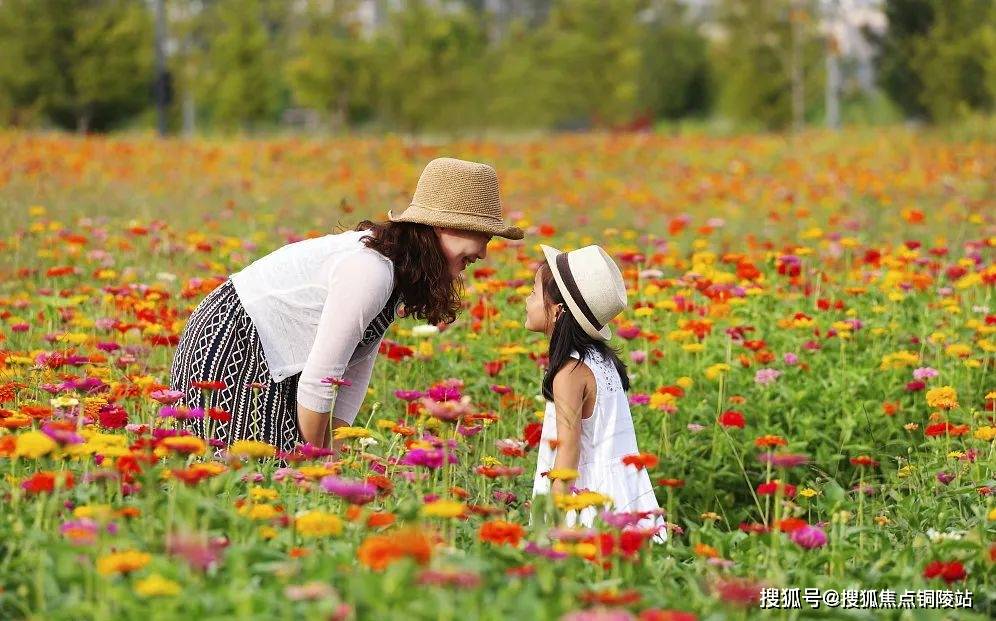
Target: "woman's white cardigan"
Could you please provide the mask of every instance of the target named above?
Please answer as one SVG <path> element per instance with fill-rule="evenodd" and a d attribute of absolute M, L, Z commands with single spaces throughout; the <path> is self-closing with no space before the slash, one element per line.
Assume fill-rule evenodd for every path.
<path fill-rule="evenodd" d="M 383 333 L 393 314 L 387 320 L 382 314 L 394 288 L 393 261 L 359 241 L 370 231 L 347 231 L 288 244 L 231 275 L 236 292 L 257 330 L 272 379 L 277 382 L 300 372 L 297 393 L 297 403 L 317 412 L 331 412 L 334 417 L 352 423 L 365 397 Z M 337 388 L 321 380 L 332 377 L 348 379 L 352 385 Z M 380 330 L 366 332 L 376 318 L 381 323 Z M 360 344 L 366 334 L 367 345 Z"/>

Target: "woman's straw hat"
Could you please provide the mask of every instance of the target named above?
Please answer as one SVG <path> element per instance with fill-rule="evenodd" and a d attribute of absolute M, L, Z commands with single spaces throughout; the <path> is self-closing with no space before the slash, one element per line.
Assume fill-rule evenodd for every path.
<path fill-rule="evenodd" d="M 572 314 L 588 335 L 596 339 L 607 341 L 612 337 L 607 323 L 627 307 L 627 292 L 621 272 L 611 257 L 599 246 L 591 245 L 565 253 L 546 245 L 540 244 L 561 293 Z"/>
<path fill-rule="evenodd" d="M 524 234 L 521 229 L 503 221 L 497 173 L 494 168 L 486 164 L 445 157 L 431 160 L 421 173 L 412 201 L 408 208 L 396 216 L 390 210 L 387 217 L 394 222 L 409 222 L 481 232 L 517 240 L 523 238 Z"/>

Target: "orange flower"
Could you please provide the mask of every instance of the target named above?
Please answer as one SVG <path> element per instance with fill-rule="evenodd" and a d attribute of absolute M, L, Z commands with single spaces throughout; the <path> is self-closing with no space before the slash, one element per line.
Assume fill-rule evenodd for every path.
<path fill-rule="evenodd" d="M 479 532 L 479 540 L 499 545 L 506 544 L 510 545 L 514 547 L 518 545 L 523 535 L 524 531 L 521 525 L 515 523 L 502 520 L 495 520 L 481 525 Z"/>
<path fill-rule="evenodd" d="M 797 529 L 807 525 L 806 521 L 802 519 L 793 517 L 781 519 L 778 523 L 778 528 L 783 532 L 792 532 Z"/>
<path fill-rule="evenodd" d="M 395 515 L 389 512 L 376 512 L 368 516 L 366 523 L 368 528 L 374 528 L 388 526 L 395 522 Z"/>
<path fill-rule="evenodd" d="M 763 435 L 756 438 L 754 442 L 757 447 L 763 447 L 786 446 L 787 442 L 785 439 L 777 435 Z"/>
<path fill-rule="evenodd" d="M 717 558 L 720 556 L 717 550 L 711 546 L 700 542 L 695 544 L 694 548 L 694 552 L 697 556 L 709 558 Z"/>
<path fill-rule="evenodd" d="M 432 552 L 432 545 L 428 535 L 418 530 L 408 528 L 384 535 L 370 535 L 361 544 L 357 552 L 357 557 L 361 563 L 376 571 L 382 570 L 391 564 L 405 557 L 410 557 L 421 566 L 427 564 L 431 558 Z"/>

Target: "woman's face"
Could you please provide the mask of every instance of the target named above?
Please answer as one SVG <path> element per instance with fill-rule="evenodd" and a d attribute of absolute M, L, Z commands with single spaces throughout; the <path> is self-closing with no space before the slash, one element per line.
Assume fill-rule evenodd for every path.
<path fill-rule="evenodd" d="M 491 238 L 491 234 L 447 228 L 437 227 L 436 231 L 439 239 L 441 248 L 449 266 L 454 279 L 460 278 L 463 271 L 467 266 L 486 257 L 488 243 Z"/>
<path fill-rule="evenodd" d="M 558 311 L 559 307 L 548 305 L 544 296 L 542 277 L 542 270 L 537 270 L 534 279 L 533 289 L 526 298 L 526 317 L 524 326 L 527 330 L 549 334 Z"/>

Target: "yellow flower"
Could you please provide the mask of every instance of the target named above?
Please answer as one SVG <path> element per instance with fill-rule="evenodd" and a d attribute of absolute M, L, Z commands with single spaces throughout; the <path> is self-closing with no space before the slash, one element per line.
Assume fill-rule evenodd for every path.
<path fill-rule="evenodd" d="M 874 521 L 880 526 L 884 526 L 890 523 L 890 519 L 886 516 L 882 515 L 879 515 L 874 518 Z"/>
<path fill-rule="evenodd" d="M 652 307 L 640 307 L 634 311 L 634 315 L 638 317 L 647 317 L 652 315 L 654 311 Z"/>
<path fill-rule="evenodd" d="M 239 509 L 239 513 L 253 520 L 269 520 L 279 515 L 279 513 L 274 506 L 266 504 L 246 504 Z"/>
<path fill-rule="evenodd" d="M 162 453 L 159 449 L 162 449 L 166 451 L 170 450 L 185 454 L 202 455 L 206 450 L 206 443 L 198 437 L 192 436 L 175 436 L 162 439 L 157 448 L 157 452 Z"/>
<path fill-rule="evenodd" d="M 273 457 L 276 452 L 276 448 L 269 444 L 263 442 L 250 440 L 240 440 L 233 443 L 229 449 L 229 453 L 234 456 L 241 457 L 260 458 Z"/>
<path fill-rule="evenodd" d="M 180 593 L 181 588 L 179 584 L 163 577 L 158 574 L 154 574 L 135 583 L 134 589 L 137 594 L 143 597 L 174 596 Z"/>
<path fill-rule="evenodd" d="M 481 458 L 481 464 L 486 467 L 495 467 L 501 465 L 501 461 L 494 456 L 486 455 Z"/>
<path fill-rule="evenodd" d="M 663 393 L 655 392 L 651 394 L 649 404 L 653 409 L 658 409 L 666 405 L 675 404 L 676 398 L 672 393 Z"/>
<path fill-rule="evenodd" d="M 323 511 L 313 510 L 298 515 L 295 520 L 295 528 L 302 536 L 311 537 L 318 537 L 333 536 L 341 534 L 343 527 L 341 520 L 335 515 Z"/>
<path fill-rule="evenodd" d="M 316 480 L 329 475 L 336 474 L 335 470 L 323 466 L 309 465 L 301 466 L 298 470 L 304 477 L 310 480 Z"/>
<path fill-rule="evenodd" d="M 602 506 L 610 504 L 613 501 L 608 496 L 592 491 L 586 491 L 575 494 L 555 494 L 555 507 L 564 510 L 579 510 L 595 506 Z"/>
<path fill-rule="evenodd" d="M 721 517 L 717 513 L 709 511 L 711 512 L 706 512 L 701 514 L 701 519 L 706 520 L 717 520 Z"/>
<path fill-rule="evenodd" d="M 449 518 L 454 518 L 463 514 L 465 507 L 462 503 L 448 500 L 437 500 L 423 506 L 421 512 L 422 516 Z"/>
<path fill-rule="evenodd" d="M 955 343 L 947 346 L 945 349 L 945 354 L 955 357 L 968 357 L 971 353 L 971 346 L 961 343 Z"/>
<path fill-rule="evenodd" d="M 811 498 L 819 494 L 820 492 L 811 488 L 807 487 L 799 491 L 798 494 L 806 498 Z"/>
<path fill-rule="evenodd" d="M 705 350 L 705 345 L 701 343 L 687 343 L 682 345 L 683 351 L 690 353 L 697 353 L 701 352 Z"/>
<path fill-rule="evenodd" d="M 17 457 L 26 457 L 32 459 L 36 459 L 53 451 L 57 446 L 56 442 L 45 433 L 38 431 L 31 431 L 17 436 L 14 455 Z"/>
<path fill-rule="evenodd" d="M 950 386 L 943 386 L 928 390 L 926 394 L 926 400 L 929 406 L 934 408 L 949 409 L 958 407 L 957 398 L 957 394 L 954 388 Z"/>
<path fill-rule="evenodd" d="M 334 439 L 338 440 L 356 438 L 363 438 L 372 436 L 371 432 L 365 428 L 359 427 L 340 427 L 334 430 Z"/>
<path fill-rule="evenodd" d="M 134 550 L 125 550 L 125 551 L 109 554 L 102 557 L 97 560 L 97 571 L 102 575 L 108 575 L 116 573 L 127 573 L 139 570 L 146 566 L 151 560 L 150 554 Z"/>
<path fill-rule="evenodd" d="M 686 390 L 690 389 L 693 386 L 694 382 L 689 376 L 683 376 L 678 378 L 675 382 L 677 385 Z"/>
<path fill-rule="evenodd" d="M 277 490 L 256 486 L 254 486 L 249 490 L 250 494 L 250 498 L 254 501 L 260 501 L 273 500 L 277 498 L 278 494 Z"/>
<path fill-rule="evenodd" d="M 986 441 L 991 441 L 996 439 L 996 427 L 986 425 L 979 428 L 974 432 L 974 437 L 981 440 Z"/>
<path fill-rule="evenodd" d="M 551 481 L 556 480 L 571 481 L 577 479 L 580 475 L 577 470 L 566 468 L 556 468 L 550 470 L 547 476 Z"/>
<path fill-rule="evenodd" d="M 270 526 L 262 526 L 258 528 L 258 533 L 260 537 L 267 540 L 275 538 L 279 534 L 277 530 Z"/>
<path fill-rule="evenodd" d="M 722 376 L 725 373 L 731 370 L 730 365 L 723 363 L 717 363 L 706 368 L 705 373 L 706 377 L 711 380 L 716 380 Z"/>
<path fill-rule="evenodd" d="M 897 475 L 901 478 L 905 478 L 912 475 L 914 470 L 911 465 L 907 464 L 902 467 L 897 471 Z"/>
<path fill-rule="evenodd" d="M 880 365 L 880 370 L 896 369 L 914 366 L 919 363 L 919 357 L 917 354 L 905 350 L 889 354 L 883 355 Z"/>
<path fill-rule="evenodd" d="M 106 504 L 91 504 L 89 505 L 83 505 L 76 507 L 73 511 L 74 517 L 81 518 L 89 518 L 101 522 L 106 522 L 113 518 L 114 512 L 111 506 Z"/>
<path fill-rule="evenodd" d="M 992 508 L 987 515 L 987 519 L 990 521 L 996 521 L 996 507 Z"/>

